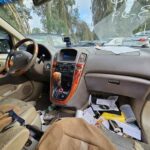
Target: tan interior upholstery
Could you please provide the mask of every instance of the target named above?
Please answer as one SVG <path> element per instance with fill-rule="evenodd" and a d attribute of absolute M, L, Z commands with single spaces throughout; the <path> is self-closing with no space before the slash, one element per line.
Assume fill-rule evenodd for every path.
<path fill-rule="evenodd" d="M 1 114 L 0 115 L 0 131 L 1 131 L 12 122 L 12 118 L 7 115 Z"/>
<path fill-rule="evenodd" d="M 21 117 L 26 121 L 26 124 L 29 124 L 37 126 L 40 128 L 41 128 L 41 121 L 39 115 L 36 111 L 34 107 L 30 104 L 27 103 L 20 100 L 15 99 L 11 98 L 6 98 L 8 99 L 2 99 L 0 102 L 0 111 L 6 112 L 7 111 L 11 109 L 12 109 Z"/>
<path fill-rule="evenodd" d="M 115 146 L 111 143 L 105 135 L 99 129 L 94 126 L 88 124 L 84 121 L 82 119 L 76 118 L 68 118 L 66 119 L 62 119 L 62 120 L 55 123 L 51 126 L 48 129 L 40 141 L 38 146 L 38 150 L 116 150 Z"/>
<path fill-rule="evenodd" d="M 24 127 L 20 126 L 17 126 L 13 127 L 9 129 L 2 133 L 0 133 L 0 150 L 21 150 L 27 141 L 29 137 L 29 131 Z"/>
<path fill-rule="evenodd" d="M 14 104 L 2 104 L 4 105 L 0 105 L 0 111 L 4 113 L 10 110 L 14 110 L 18 115 L 21 113 L 21 108 L 20 108 Z"/>
<path fill-rule="evenodd" d="M 22 101 L 10 98 L 6 98 L 8 99 L 4 99 L 0 100 L 0 150 L 21 150 L 27 141 L 29 137 L 29 130 L 24 127 L 19 125 L 20 124 L 16 122 L 11 125 L 12 119 L 13 118 L 9 117 L 7 113 L 6 112 L 10 110 L 14 110 L 17 114 L 25 120 L 26 124 L 29 124 L 34 125 L 40 128 L 41 128 L 41 123 L 39 115 L 36 111 L 34 107 L 32 105 Z M 8 124 L 10 128 L 7 129 L 4 127 L 8 126 Z"/>
<path fill-rule="evenodd" d="M 150 101 L 148 101 L 144 104 L 146 105 L 144 106 L 141 118 L 142 119 L 141 123 L 142 121 L 142 125 L 144 133 L 144 134 L 147 140 L 147 144 L 148 142 L 150 145 Z"/>
<path fill-rule="evenodd" d="M 44 135 L 41 139 L 38 145 L 37 150 L 56 150 L 54 149 L 61 150 L 116 150 L 150 150 L 150 145 L 137 141 L 134 140 L 130 138 L 126 138 L 118 135 L 108 130 L 103 126 L 97 127 L 90 125 L 86 123 L 81 119 L 73 118 L 67 118 L 54 123 L 53 125 L 48 128 Z"/>

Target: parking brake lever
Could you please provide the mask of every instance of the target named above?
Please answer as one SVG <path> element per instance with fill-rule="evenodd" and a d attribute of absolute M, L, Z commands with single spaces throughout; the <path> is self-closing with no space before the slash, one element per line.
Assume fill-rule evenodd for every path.
<path fill-rule="evenodd" d="M 42 54 L 42 55 L 39 60 L 38 63 L 40 64 L 42 60 L 44 63 L 45 58 L 45 54 Z"/>

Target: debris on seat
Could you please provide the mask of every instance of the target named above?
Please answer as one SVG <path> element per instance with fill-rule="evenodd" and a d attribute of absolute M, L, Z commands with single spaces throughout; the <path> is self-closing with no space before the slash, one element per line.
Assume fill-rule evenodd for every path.
<path fill-rule="evenodd" d="M 100 127 L 102 125 L 109 130 L 119 135 L 124 137 L 128 137 L 141 141 L 141 139 L 142 135 L 141 130 L 138 126 L 134 113 L 130 105 L 129 104 L 125 104 L 119 107 L 117 105 L 118 96 L 109 96 L 107 99 L 99 98 L 94 99 L 94 103 L 92 99 L 92 94 L 89 98 L 90 104 L 86 109 L 82 110 L 77 110 L 76 115 L 77 118 L 82 118 L 90 124 Z"/>
<path fill-rule="evenodd" d="M 101 116 L 105 119 L 108 120 L 116 120 L 122 122 L 126 122 L 126 120 L 125 116 L 123 112 L 121 112 L 121 115 L 111 113 L 105 112 L 103 112 Z"/>
<path fill-rule="evenodd" d="M 59 106 L 52 105 L 48 107 L 47 110 L 43 111 L 39 111 L 41 120 L 42 120 L 42 130 L 45 131 L 48 127 L 49 126 L 51 125 L 58 120 L 60 120 L 62 118 L 71 117 L 75 117 L 76 112 L 76 108 L 71 107 Z"/>
<path fill-rule="evenodd" d="M 90 95 L 89 99 L 89 103 L 90 102 L 88 107 L 82 110 L 76 110 L 76 108 L 74 108 L 63 106 L 57 106 L 53 105 L 49 106 L 47 110 L 41 112 L 41 119 L 43 124 L 42 128 L 44 132 L 50 125 L 51 125 L 58 120 L 62 118 L 71 117 L 81 118 L 90 124 L 93 125 L 97 126 L 99 128 L 102 126 L 111 131 L 112 132 L 124 137 L 129 137 L 141 141 L 141 136 L 142 134 L 140 128 L 139 128 L 134 114 L 130 105 L 129 104 L 125 104 L 119 107 L 118 102 L 119 96 L 110 96 L 107 98 L 96 98 L 94 95 L 94 101 L 92 95 Z"/>

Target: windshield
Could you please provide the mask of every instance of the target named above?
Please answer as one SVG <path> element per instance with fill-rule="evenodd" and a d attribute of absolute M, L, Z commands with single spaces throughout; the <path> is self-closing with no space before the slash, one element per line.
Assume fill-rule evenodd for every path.
<path fill-rule="evenodd" d="M 59 35 L 52 34 L 46 33 L 29 33 L 31 34 L 26 34 L 25 37 L 29 38 L 34 39 L 37 43 L 42 44 L 46 46 L 52 46 L 57 48 L 58 47 L 65 47 L 65 43 L 63 41 L 63 37 Z"/>
<path fill-rule="evenodd" d="M 95 46 L 95 41 L 100 45 L 110 46 L 111 45 L 122 46 L 120 45 L 129 46 L 145 46 L 149 47 L 150 33 L 150 0 L 52 0 L 38 7 L 35 7 L 32 2 L 32 0 L 27 0 L 17 1 L 14 3 L 9 3 L 6 5 L 0 5 L 0 16 L 20 32 L 27 37 L 30 37 L 37 40 L 40 43 L 49 44 L 55 46 L 63 45 L 62 36 L 71 36 L 72 41 L 75 45 L 84 46 Z M 54 41 L 50 40 L 53 39 Z"/>
<path fill-rule="evenodd" d="M 106 0 L 106 5 L 105 5 L 99 1 L 99 5 L 97 0 L 92 1 L 96 4 L 93 5 L 93 9 L 95 14 L 97 13 L 98 14 L 94 16 L 94 22 L 95 26 L 94 30 L 99 39 L 103 39 L 112 38 L 112 40 L 108 43 L 106 44 L 116 45 L 118 45 L 114 43 L 119 43 L 119 45 L 123 45 L 138 46 L 146 45 L 149 46 L 149 41 L 148 37 L 150 36 L 150 32 L 147 31 L 150 29 L 150 0 Z"/>

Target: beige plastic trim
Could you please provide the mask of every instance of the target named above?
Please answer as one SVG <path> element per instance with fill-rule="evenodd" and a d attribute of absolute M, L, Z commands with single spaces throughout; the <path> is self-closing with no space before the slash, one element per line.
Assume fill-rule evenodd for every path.
<path fill-rule="evenodd" d="M 82 76 L 79 84 L 77 89 L 72 98 L 68 104 L 68 106 L 75 107 L 78 109 L 82 109 L 88 102 L 89 94 L 86 87 L 84 76 Z"/>
<path fill-rule="evenodd" d="M 16 98 L 22 100 L 23 100 L 30 97 L 32 95 L 33 91 L 33 86 L 31 82 L 29 81 L 25 81 L 25 82 L 17 84 L 5 84 L 0 86 L 0 96 L 5 97 Z"/>
<path fill-rule="evenodd" d="M 29 131 L 25 128 L 20 126 L 17 126 L 13 127 L 2 133 L 1 134 L 0 149 L 3 150 L 21 150 L 23 148 L 29 137 Z"/>
<path fill-rule="evenodd" d="M 90 90 L 88 91 L 103 92 L 117 94 L 119 95 L 126 96 L 136 99 L 141 100 L 146 98 L 150 90 L 150 81 L 148 80 L 134 77 L 119 75 L 108 74 L 92 73 L 87 73 L 85 77 L 87 88 Z M 112 83 L 113 82 L 115 83 Z"/>
<path fill-rule="evenodd" d="M 150 116 L 149 118 L 150 114 L 150 101 L 147 101 L 144 106 L 141 117 L 141 121 L 144 133 L 146 139 L 149 144 L 150 144 Z"/>
<path fill-rule="evenodd" d="M 136 77 L 146 79 L 150 79 L 150 57 L 148 56 L 132 56 L 108 55 L 89 55 L 88 58 L 85 70 L 86 73 L 97 73 L 110 74 L 114 74 L 119 75 Z"/>
<path fill-rule="evenodd" d="M 9 33 L 15 37 L 19 40 L 21 40 L 25 38 L 23 35 L 16 30 L 14 28 L 1 18 L 0 19 L 0 27 L 1 27 Z"/>

